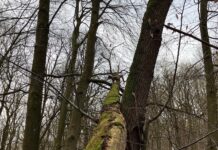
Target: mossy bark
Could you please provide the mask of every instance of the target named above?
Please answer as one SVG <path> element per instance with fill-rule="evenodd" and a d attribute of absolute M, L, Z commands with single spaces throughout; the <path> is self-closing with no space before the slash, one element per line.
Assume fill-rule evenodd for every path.
<path fill-rule="evenodd" d="M 211 48 L 205 44 L 202 43 L 202 50 L 204 59 L 204 63 L 206 82 L 207 101 L 207 105 L 208 125 L 208 132 L 210 132 L 216 129 L 217 129 L 217 123 L 218 125 L 217 118 L 217 98 L 216 93 L 217 93 L 216 89 L 214 73 L 213 74 L 214 70 L 212 59 Z M 201 0 L 200 7 L 201 8 L 200 15 L 200 26 L 201 36 L 202 40 L 208 43 L 210 42 L 209 39 L 207 23 L 207 15 L 208 17 L 207 5 L 208 1 L 206 0 Z M 208 149 L 211 150 L 216 150 L 218 147 L 216 146 L 218 143 L 218 132 L 213 133 L 208 139 Z"/>
<path fill-rule="evenodd" d="M 92 0 L 92 9 L 90 26 L 89 28 L 87 40 L 87 45 L 86 49 L 84 67 L 82 75 L 78 84 L 78 87 L 76 93 L 76 97 L 75 102 L 79 107 L 79 108 L 83 110 L 85 106 L 86 100 L 86 95 L 89 84 L 89 80 L 90 80 L 92 75 L 94 63 L 95 54 L 95 50 L 96 34 L 99 24 L 98 21 L 99 17 L 100 1 Z M 78 140 L 80 136 L 81 126 L 81 122 L 82 116 L 81 112 L 76 109 L 73 109 L 71 113 L 70 120 L 70 124 L 67 132 L 68 134 L 66 138 L 65 145 L 65 150 L 72 150 L 76 149 Z"/>
<path fill-rule="evenodd" d="M 69 65 L 67 68 L 68 69 L 64 72 L 67 74 L 72 74 L 74 73 L 77 56 L 78 51 L 79 47 L 78 39 L 79 35 L 80 27 L 82 18 L 79 18 L 78 14 L 79 12 L 79 0 L 76 1 L 75 17 L 77 22 L 72 35 L 72 52 Z M 58 129 L 57 136 L 55 140 L 55 148 L 56 150 L 60 150 L 63 146 L 62 143 L 62 139 L 64 134 L 65 124 L 67 116 L 68 108 L 67 101 L 62 98 L 60 99 L 61 103 L 60 116 L 58 124 Z M 74 77 L 67 77 L 66 80 L 66 87 L 63 94 L 66 99 L 73 101 L 72 92 L 73 94 L 74 85 L 73 87 L 74 81 Z"/>
<path fill-rule="evenodd" d="M 86 150 L 125 150 L 126 144 L 127 133 L 126 128 L 126 124 L 123 116 L 120 110 L 120 105 L 119 86 L 119 82 L 114 82 L 111 89 L 104 101 L 103 104 L 103 110 L 98 124 L 94 131 L 93 135 L 88 143 L 88 144 L 85 149 Z"/>
<path fill-rule="evenodd" d="M 133 62 L 130 69 L 130 73 L 128 77 L 126 86 L 122 101 L 122 111 L 124 114 L 127 123 L 128 137 L 129 142 L 127 148 L 131 150 L 145 149 L 145 145 L 144 140 L 146 137 L 144 139 L 140 138 L 143 137 L 143 129 L 145 118 L 145 108 L 148 96 L 151 83 L 153 77 L 154 69 L 160 46 L 161 46 L 163 26 L 170 6 L 173 0 L 149 0 L 146 12 L 145 12 L 141 29 L 141 32 L 136 50 L 134 57 Z"/>
<path fill-rule="evenodd" d="M 27 105 L 27 109 L 26 124 L 24 134 L 23 146 L 23 150 L 38 150 L 39 148 L 40 129 L 42 116 L 41 111 L 42 99 L 43 83 L 45 71 L 46 57 L 48 41 L 49 27 L 48 23 L 49 21 L 49 8 L 50 0 L 40 0 L 39 3 L 39 8 L 37 25 L 36 32 L 36 39 L 34 52 L 32 68 L 32 72 L 30 80 L 30 86 Z"/>

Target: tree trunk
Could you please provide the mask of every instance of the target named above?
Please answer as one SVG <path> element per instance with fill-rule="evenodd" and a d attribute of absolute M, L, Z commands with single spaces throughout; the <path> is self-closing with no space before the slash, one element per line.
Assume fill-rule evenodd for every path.
<path fill-rule="evenodd" d="M 66 71 L 64 72 L 67 74 L 73 74 L 75 69 L 76 60 L 79 47 L 79 45 L 77 41 L 79 36 L 79 31 L 81 23 L 81 19 L 83 18 L 79 18 L 78 14 L 79 12 L 79 0 L 76 1 L 75 17 L 77 21 L 75 28 L 72 35 L 72 54 L 69 65 Z M 56 150 L 60 150 L 62 146 L 62 140 L 64 133 L 65 123 L 67 115 L 67 103 L 62 97 L 61 101 L 60 118 L 58 124 L 58 131 L 57 136 L 55 140 L 55 148 Z M 74 78 L 72 77 L 67 77 L 66 80 L 66 88 L 64 92 L 64 97 L 67 99 L 72 101 L 72 95 L 74 87 L 73 85 L 74 81 Z"/>
<path fill-rule="evenodd" d="M 38 150 L 39 148 L 40 129 L 41 123 L 42 114 L 41 113 L 42 98 L 43 84 L 44 76 L 45 72 L 46 56 L 48 42 L 49 26 L 48 24 L 49 20 L 49 5 L 50 1 L 48 0 L 40 0 L 39 3 L 38 22 L 37 20 L 36 38 L 35 47 L 33 59 L 32 72 L 30 82 L 29 97 L 28 95 L 27 109 L 26 124 L 24 134 L 23 146 L 23 150 Z"/>
<path fill-rule="evenodd" d="M 126 135 L 127 137 L 126 128 L 126 124 L 123 116 L 120 110 L 120 106 L 119 85 L 119 78 L 116 78 L 116 79 L 113 84 L 110 91 L 105 99 L 103 103 L 103 109 L 101 115 L 100 120 L 97 126 L 94 131 L 94 133 L 85 149 L 86 150 L 125 150 L 126 144 Z"/>
<path fill-rule="evenodd" d="M 161 39 L 163 27 L 169 8 L 171 4 L 172 0 L 149 0 L 146 11 L 144 15 L 141 32 L 133 61 L 130 69 L 130 73 L 128 77 L 125 91 L 123 96 L 122 105 L 122 111 L 124 114 L 127 123 L 128 137 L 128 141 L 127 150 L 134 150 L 145 149 L 144 139 L 141 138 L 143 134 L 143 126 L 145 119 L 145 107 L 147 100 L 151 83 L 153 76 L 154 69 L 162 38 Z"/>
<path fill-rule="evenodd" d="M 8 137 L 8 142 L 6 150 L 12 150 L 13 145 L 12 147 L 13 144 L 14 146 L 13 142 L 14 137 L 15 138 L 17 130 L 16 120 L 17 114 L 16 116 L 16 111 L 15 114 L 14 114 L 11 122 L 12 124 L 10 128 L 9 139 Z"/>
<path fill-rule="evenodd" d="M 85 58 L 84 70 L 80 80 L 78 84 L 78 87 L 76 93 L 76 97 L 75 102 L 79 107 L 79 108 L 83 110 L 84 108 L 87 90 L 88 89 L 89 81 L 91 78 L 93 70 L 94 63 L 95 51 L 96 34 L 98 27 L 99 23 L 98 22 L 99 17 L 100 1 L 92 0 L 92 10 L 90 26 L 87 39 L 87 44 Z M 68 134 L 66 140 L 65 147 L 66 145 L 65 150 L 76 150 L 78 140 L 80 135 L 81 127 L 81 120 L 82 116 L 81 112 L 76 109 L 73 109 L 73 110 L 70 117 L 70 124 L 68 130 Z"/>
<path fill-rule="evenodd" d="M 7 118 L 6 125 L 4 126 L 2 135 L 1 146 L 0 150 L 5 150 L 7 141 L 8 139 L 10 127 L 10 120 L 11 120 L 9 116 L 7 116 Z"/>
<path fill-rule="evenodd" d="M 216 129 L 217 127 L 217 99 L 216 92 L 215 79 L 213 71 L 214 71 L 213 65 L 211 52 L 211 48 L 205 44 L 202 43 L 202 48 L 204 60 L 204 64 L 206 81 L 207 102 L 207 106 L 208 124 L 208 132 L 210 132 Z M 200 7 L 201 8 L 200 15 L 200 26 L 201 36 L 202 40 L 208 43 L 209 43 L 209 38 L 207 24 L 207 15 L 208 17 L 207 5 L 208 1 L 206 0 L 201 0 Z M 218 131 L 217 131 L 208 138 L 208 149 L 211 150 L 216 150 L 218 147 L 218 146 L 216 146 L 218 143 Z"/>

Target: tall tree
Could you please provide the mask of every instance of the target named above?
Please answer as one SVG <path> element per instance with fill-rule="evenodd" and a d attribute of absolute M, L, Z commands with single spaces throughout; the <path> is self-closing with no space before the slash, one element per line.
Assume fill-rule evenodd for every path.
<path fill-rule="evenodd" d="M 95 53 L 95 45 L 97 37 L 96 36 L 97 30 L 99 25 L 98 18 L 99 20 L 100 1 L 96 0 L 92 0 L 92 8 L 90 25 L 88 33 L 86 50 L 85 55 L 85 59 L 83 72 L 80 80 L 78 84 L 78 87 L 76 93 L 76 97 L 75 102 L 79 107 L 79 108 L 83 110 L 85 106 L 86 100 L 86 95 L 90 80 L 92 75 L 94 63 Z M 81 123 L 82 115 L 80 111 L 76 109 L 73 109 L 71 113 L 70 120 L 70 124 L 68 130 L 68 134 L 66 140 L 65 146 L 65 150 L 69 150 L 76 149 L 78 140 L 80 135 L 81 127 Z"/>
<path fill-rule="evenodd" d="M 39 3 L 38 22 L 37 20 L 36 37 L 35 46 L 33 60 L 32 68 L 32 72 L 30 80 L 30 86 L 28 98 L 27 109 L 26 124 L 25 128 L 23 146 L 23 150 L 38 150 L 39 148 L 39 144 L 40 130 L 42 114 L 41 113 L 42 97 L 43 85 L 44 75 L 45 73 L 46 55 L 48 43 L 49 25 L 49 8 L 50 0 L 40 0 Z"/>
<path fill-rule="evenodd" d="M 72 39 L 71 43 L 72 45 L 72 49 L 70 61 L 68 66 L 65 72 L 67 74 L 73 74 L 75 69 L 76 60 L 79 47 L 80 44 L 78 42 L 79 35 L 81 22 L 83 14 L 80 17 L 79 14 L 79 6 L 80 0 L 76 0 L 75 14 L 75 18 L 76 24 L 74 30 L 72 34 Z M 55 140 L 56 150 L 60 150 L 62 146 L 62 140 L 64 133 L 65 123 L 67 115 L 67 103 L 62 97 L 61 102 L 60 116 L 58 124 L 58 129 L 57 136 Z M 72 95 L 74 87 L 73 84 L 74 84 L 74 80 L 73 77 L 67 77 L 66 80 L 66 87 L 64 91 L 64 97 L 69 100 L 73 101 Z"/>
<path fill-rule="evenodd" d="M 147 100 L 152 79 L 153 79 L 153 74 L 156 61 L 161 44 L 163 27 L 169 8 L 173 0 L 161 0 L 163 1 L 155 0 L 149 0 L 147 5 L 147 9 L 144 15 L 142 26 L 141 28 L 141 32 L 136 50 L 134 57 L 133 62 L 130 69 L 130 73 L 128 77 L 126 86 L 122 102 L 122 110 L 124 114 L 127 124 L 128 137 L 128 141 L 127 150 L 137 150 L 141 149 L 146 148 L 146 144 L 144 139 L 142 138 L 143 132 L 147 133 L 147 131 L 144 132 L 143 128 L 145 120 L 145 108 Z M 145 138 L 147 135 L 145 134 Z"/>
<path fill-rule="evenodd" d="M 202 50 L 204 59 L 204 65 L 206 81 L 207 102 L 207 106 L 208 124 L 208 132 L 210 132 L 216 129 L 218 124 L 217 119 L 217 98 L 216 93 L 217 93 L 216 89 L 215 80 L 213 63 L 212 58 L 211 50 L 210 46 L 206 45 L 207 44 L 202 43 Z M 202 40 L 208 43 L 210 43 L 209 38 L 207 23 L 208 12 L 207 9 L 208 0 L 201 0 L 200 7 L 200 28 L 201 36 Z M 217 131 L 208 138 L 208 149 L 211 150 L 215 150 L 217 149 L 218 139 L 218 131 Z"/>

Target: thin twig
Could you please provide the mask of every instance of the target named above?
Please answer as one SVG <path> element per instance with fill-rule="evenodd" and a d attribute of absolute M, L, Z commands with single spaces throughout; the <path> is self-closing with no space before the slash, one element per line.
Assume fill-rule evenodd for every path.
<path fill-rule="evenodd" d="M 187 148 L 195 144 L 209 136 L 217 131 L 218 131 L 218 127 L 217 129 L 211 132 L 210 132 L 204 136 L 200 138 L 195 141 L 194 141 L 191 143 L 178 149 L 178 150 L 182 150 Z"/>

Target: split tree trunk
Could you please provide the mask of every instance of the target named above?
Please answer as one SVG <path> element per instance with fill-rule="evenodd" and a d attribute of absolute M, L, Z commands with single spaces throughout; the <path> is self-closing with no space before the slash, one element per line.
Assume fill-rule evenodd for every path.
<path fill-rule="evenodd" d="M 92 75 L 94 63 L 95 53 L 95 45 L 97 37 L 96 38 L 96 33 L 99 25 L 98 21 L 99 17 L 100 1 L 96 0 L 92 0 L 92 9 L 90 27 L 88 32 L 87 43 L 84 66 L 83 72 L 80 80 L 78 84 L 78 87 L 76 93 L 76 97 L 75 101 L 76 105 L 78 105 L 80 109 L 84 110 L 85 105 L 86 101 L 86 95 L 90 80 Z M 81 112 L 76 109 L 73 109 L 73 110 L 70 117 L 70 124 L 67 132 L 68 134 L 66 138 L 65 146 L 64 150 L 76 150 L 78 140 L 79 140 L 81 128 L 81 122 L 82 116 Z"/>
<path fill-rule="evenodd" d="M 48 41 L 49 27 L 48 23 L 49 21 L 49 8 L 50 0 L 40 0 L 39 3 L 38 21 L 37 22 L 36 37 L 35 48 L 34 52 L 32 68 L 32 72 L 30 80 L 30 86 L 28 99 L 27 106 L 27 111 L 26 124 L 24 134 L 23 146 L 23 150 L 38 150 L 39 148 L 40 129 L 42 116 L 41 111 L 42 99 L 43 83 L 45 71 L 46 57 Z"/>
<path fill-rule="evenodd" d="M 210 132 L 216 129 L 217 127 L 217 102 L 216 89 L 214 73 L 213 74 L 214 70 L 212 59 L 211 48 L 205 44 L 202 43 L 202 50 L 204 59 L 204 63 L 206 82 L 207 104 L 208 125 L 208 132 Z M 202 40 L 208 43 L 210 42 L 209 39 L 207 24 L 207 18 L 208 14 L 207 7 L 208 0 L 201 0 L 200 7 L 201 8 L 200 15 L 200 26 L 201 36 Z M 211 150 L 217 150 L 218 146 L 216 146 L 218 143 L 218 131 L 217 131 L 208 138 L 208 149 Z"/>
<path fill-rule="evenodd" d="M 79 0 L 76 1 L 75 17 L 76 21 L 76 25 L 72 35 L 72 52 L 69 65 L 67 68 L 68 69 L 64 72 L 67 74 L 73 74 L 75 70 L 75 67 L 79 45 L 78 40 L 80 27 L 81 23 L 81 19 L 83 19 L 78 16 L 79 10 Z M 57 136 L 55 140 L 55 148 L 56 150 L 60 150 L 63 147 L 62 142 L 63 136 L 64 134 L 65 124 L 67 116 L 68 109 L 68 105 L 65 99 L 64 100 L 62 97 L 61 102 L 60 116 L 58 124 L 58 129 Z M 73 101 L 72 92 L 73 94 L 74 85 L 73 87 L 74 81 L 74 77 L 72 76 L 66 78 L 66 87 L 64 91 L 64 97 L 69 100 Z"/>
<path fill-rule="evenodd" d="M 130 69 L 130 73 L 128 77 L 125 91 L 123 96 L 122 105 L 122 111 L 124 114 L 127 123 L 128 137 L 128 141 L 127 150 L 137 150 L 146 148 L 146 144 L 143 140 L 147 137 L 141 138 L 143 136 L 143 132 L 147 134 L 144 135 L 147 136 L 148 131 L 143 131 L 143 129 L 145 118 L 145 108 L 150 88 L 151 82 L 153 78 L 153 74 L 155 65 L 162 39 L 162 32 L 164 23 L 170 6 L 173 0 L 149 0 L 146 11 L 144 15 L 141 32 L 133 61 Z"/>

